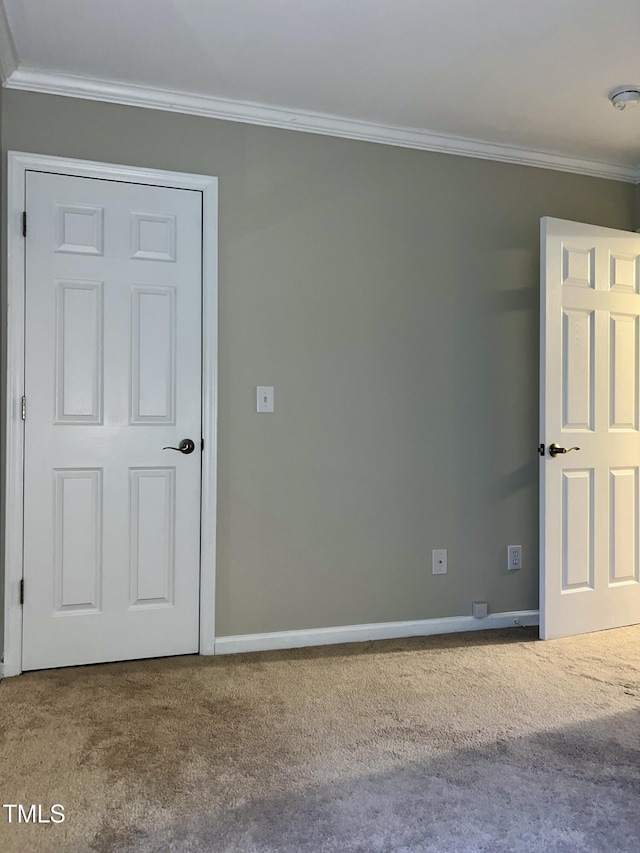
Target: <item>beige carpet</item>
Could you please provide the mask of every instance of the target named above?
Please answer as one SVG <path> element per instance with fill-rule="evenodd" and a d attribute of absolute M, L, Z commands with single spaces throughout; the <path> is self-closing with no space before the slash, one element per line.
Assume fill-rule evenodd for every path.
<path fill-rule="evenodd" d="M 640 851 L 640 628 L 632 628 L 541 644 L 528 629 L 217 658 L 190 657 L 32 673 L 0 684 L 0 794 L 3 803 L 64 804 L 66 819 L 62 825 L 8 825 L 6 809 L 0 810 L 0 850 L 4 853 L 52 851 L 223 853 L 387 853 L 514 853 Z"/>

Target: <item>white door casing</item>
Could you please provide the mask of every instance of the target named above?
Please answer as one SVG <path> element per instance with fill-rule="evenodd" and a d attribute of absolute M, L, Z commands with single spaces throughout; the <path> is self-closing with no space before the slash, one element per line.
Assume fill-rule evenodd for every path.
<path fill-rule="evenodd" d="M 217 182 L 214 178 L 9 152 L 9 253 L 5 619 L 4 676 L 29 668 L 197 651 L 214 652 L 217 263 Z M 25 330 L 25 244 L 32 238 L 27 259 L 28 280 L 49 278 L 49 288 L 27 289 Z M 197 447 L 190 456 L 161 449 L 188 436 Z M 23 520 L 25 536 L 25 606 L 20 608 Z M 29 220 L 27 242 L 20 232 L 26 189 Z M 20 414 L 24 375 L 27 383 L 27 422 L 23 426 Z M 48 219 L 37 197 L 49 193 L 53 214 Z M 21 481 L 24 441 L 27 449 L 24 494 Z M 204 440 L 200 497 L 200 435 Z"/>
<path fill-rule="evenodd" d="M 540 523 L 540 637 L 547 639 L 640 623 L 640 235 L 550 218 L 541 220 L 541 438 L 546 453 L 540 459 L 541 516 Z M 553 443 L 565 448 L 581 448 L 552 457 L 548 450 Z"/>

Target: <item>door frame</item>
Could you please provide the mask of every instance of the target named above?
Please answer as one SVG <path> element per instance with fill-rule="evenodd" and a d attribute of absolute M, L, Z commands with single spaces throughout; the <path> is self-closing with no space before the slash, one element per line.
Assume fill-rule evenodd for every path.
<path fill-rule="evenodd" d="M 22 668 L 22 644 L 23 616 L 20 593 L 23 576 L 24 484 L 24 422 L 22 418 L 25 360 L 25 244 L 23 236 L 22 214 L 25 208 L 26 171 L 34 171 L 198 191 L 202 193 L 202 433 L 204 441 L 202 458 L 200 563 L 200 599 L 199 654 L 213 654 L 215 643 L 215 590 L 216 556 L 218 335 L 218 181 L 216 177 L 135 167 L 76 159 L 8 151 L 8 195 L 7 226 L 6 401 L 5 424 L 6 434 L 4 585 L 4 654 L 1 674 L 5 677 L 21 674 Z"/>

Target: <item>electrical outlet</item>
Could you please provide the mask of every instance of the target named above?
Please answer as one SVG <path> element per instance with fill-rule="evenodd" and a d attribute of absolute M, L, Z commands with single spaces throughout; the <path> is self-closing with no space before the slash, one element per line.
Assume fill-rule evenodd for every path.
<path fill-rule="evenodd" d="M 522 546 L 518 545 L 508 546 L 508 564 L 507 568 L 509 571 L 513 571 L 522 569 Z"/>
<path fill-rule="evenodd" d="M 447 573 L 447 549 L 434 549 L 432 553 L 432 557 L 433 573 L 434 575 Z"/>
<path fill-rule="evenodd" d="M 488 603 L 485 601 L 478 601 L 472 603 L 472 616 L 475 618 L 484 618 L 488 616 Z"/>

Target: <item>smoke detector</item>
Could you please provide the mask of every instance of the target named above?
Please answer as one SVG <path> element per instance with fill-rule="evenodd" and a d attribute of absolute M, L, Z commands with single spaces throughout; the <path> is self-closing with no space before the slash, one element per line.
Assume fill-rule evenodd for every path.
<path fill-rule="evenodd" d="M 615 87 L 608 96 L 614 108 L 618 110 L 623 110 L 627 107 L 636 107 L 640 101 L 640 87 L 632 85 Z"/>

